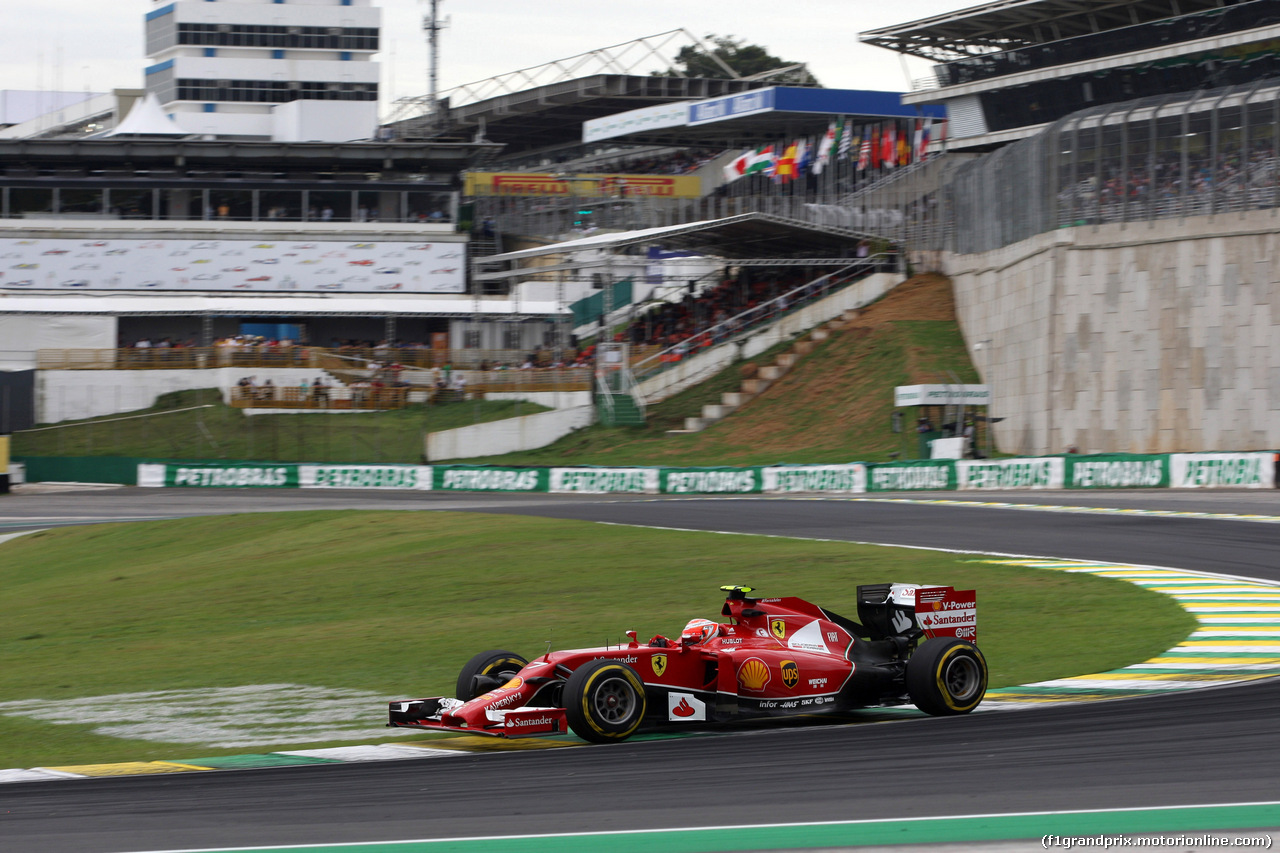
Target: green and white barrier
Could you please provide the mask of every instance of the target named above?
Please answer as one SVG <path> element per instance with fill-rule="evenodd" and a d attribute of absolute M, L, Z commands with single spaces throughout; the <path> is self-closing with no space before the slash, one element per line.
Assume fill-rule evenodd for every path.
<path fill-rule="evenodd" d="M 924 490 L 953 490 L 957 488 L 956 466 L 954 460 L 923 460 L 870 465 L 868 490 L 874 492 Z"/>
<path fill-rule="evenodd" d="M 137 485 L 151 487 L 240 488 L 306 488 L 578 493 L 590 494 L 855 494 L 903 491 L 1168 488 L 1276 488 L 1277 453 L 1269 452 L 1064 456 L 986 460 L 951 460 L 732 467 L 513 467 L 457 465 L 358 465 L 232 462 L 142 462 L 136 465 Z"/>
<path fill-rule="evenodd" d="M 995 460 L 955 460 L 958 489 L 963 490 L 1053 489 L 1063 489 L 1065 464 L 1063 457 L 1038 457 Z"/>
<path fill-rule="evenodd" d="M 837 465 L 779 466 L 762 468 L 762 491 L 769 493 L 863 493 L 867 491 L 867 467 L 863 462 Z"/>
<path fill-rule="evenodd" d="M 1087 456 L 1066 455 L 1065 487 L 1072 489 L 1168 488 L 1170 484 L 1169 454 L 1153 455 L 1099 454 Z"/>

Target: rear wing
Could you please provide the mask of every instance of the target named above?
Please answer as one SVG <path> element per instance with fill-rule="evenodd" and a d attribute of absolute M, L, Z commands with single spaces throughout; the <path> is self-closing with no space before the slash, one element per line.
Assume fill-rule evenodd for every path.
<path fill-rule="evenodd" d="M 953 637 L 976 643 L 976 590 L 958 590 L 949 586 L 886 583 L 859 586 L 857 590 L 859 619 L 875 639 L 923 634 L 926 638 Z"/>

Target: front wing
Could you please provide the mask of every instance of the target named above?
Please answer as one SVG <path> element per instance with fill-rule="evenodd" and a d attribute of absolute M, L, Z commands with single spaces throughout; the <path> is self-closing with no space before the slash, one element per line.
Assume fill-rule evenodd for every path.
<path fill-rule="evenodd" d="M 389 703 L 389 726 L 425 730 L 448 731 L 511 738 L 517 738 L 568 733 L 568 726 L 565 709 L 521 707 L 509 710 L 487 710 L 484 725 L 475 726 L 460 718 L 453 716 L 450 712 L 465 703 L 445 696 L 425 699 L 393 701 Z"/>

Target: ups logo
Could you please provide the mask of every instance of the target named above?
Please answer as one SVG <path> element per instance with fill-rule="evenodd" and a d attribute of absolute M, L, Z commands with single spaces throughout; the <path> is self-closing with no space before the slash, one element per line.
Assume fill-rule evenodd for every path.
<path fill-rule="evenodd" d="M 774 619 L 770 621 L 770 629 L 772 634 L 779 639 L 785 639 L 786 633 L 786 624 L 784 619 Z"/>
<path fill-rule="evenodd" d="M 651 659 L 651 666 L 655 676 L 660 677 L 663 675 L 667 667 L 667 654 L 656 654 Z"/>
<path fill-rule="evenodd" d="M 780 665 L 782 680 L 786 687 L 791 688 L 795 686 L 799 680 L 798 664 L 792 660 L 783 660 Z"/>

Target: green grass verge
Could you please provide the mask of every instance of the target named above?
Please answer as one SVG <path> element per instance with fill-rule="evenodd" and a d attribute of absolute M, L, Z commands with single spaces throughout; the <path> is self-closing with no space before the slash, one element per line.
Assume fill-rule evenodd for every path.
<path fill-rule="evenodd" d="M 152 408 L 133 413 L 155 417 L 127 418 L 120 415 L 64 422 L 59 429 L 14 434 L 11 453 L 16 456 L 114 456 L 152 458 L 208 459 L 373 463 L 417 463 L 423 459 L 423 434 L 549 410 L 544 406 L 518 401 L 474 401 L 410 406 L 404 409 L 382 412 L 326 414 L 245 415 L 242 410 L 223 405 L 218 389 L 201 389 L 164 394 Z M 211 407 L 184 411 L 174 410 L 207 405 Z"/>
<path fill-rule="evenodd" d="M 558 649 L 617 642 L 625 629 L 672 635 L 693 615 L 718 616 L 722 583 L 750 583 L 766 594 L 799 595 L 856 618 L 856 584 L 894 580 L 943 583 L 978 589 L 980 642 L 989 660 L 993 687 L 1106 670 L 1145 659 L 1175 644 L 1192 631 L 1193 619 L 1168 598 L 1121 582 L 1092 576 L 981 564 L 971 557 L 888 547 L 606 526 L 584 522 L 482 514 L 394 512 L 302 512 L 236 515 L 52 530 L 14 539 L 0 549 L 0 700 L 73 700 L 119 692 L 287 683 L 376 691 L 389 698 L 450 693 L 460 665 L 478 650 L 503 647 L 533 656 L 551 640 Z M 259 752 L 270 746 L 227 750 L 124 740 L 93 734 L 94 707 L 85 703 L 85 725 L 51 725 L 0 715 L 0 768 Z"/>
<path fill-rule="evenodd" d="M 861 333 L 838 334 L 821 343 L 790 372 L 786 379 L 738 412 L 697 434 L 667 435 L 666 430 L 683 428 L 684 418 L 699 415 L 703 404 L 720 402 L 721 393 L 740 389 L 742 361 L 729 367 L 705 382 L 651 407 L 645 427 L 587 427 L 539 450 L 468 460 L 475 464 L 530 465 L 562 465 L 567 464 L 696 466 L 887 461 L 895 451 L 903 459 L 919 458 L 914 425 L 907 423 L 902 433 L 891 432 L 894 386 L 914 384 L 917 376 L 954 374 L 965 384 L 979 381 L 956 323 L 947 321 L 916 320 L 887 323 Z M 772 363 L 772 357 L 753 359 L 760 364 Z"/>

